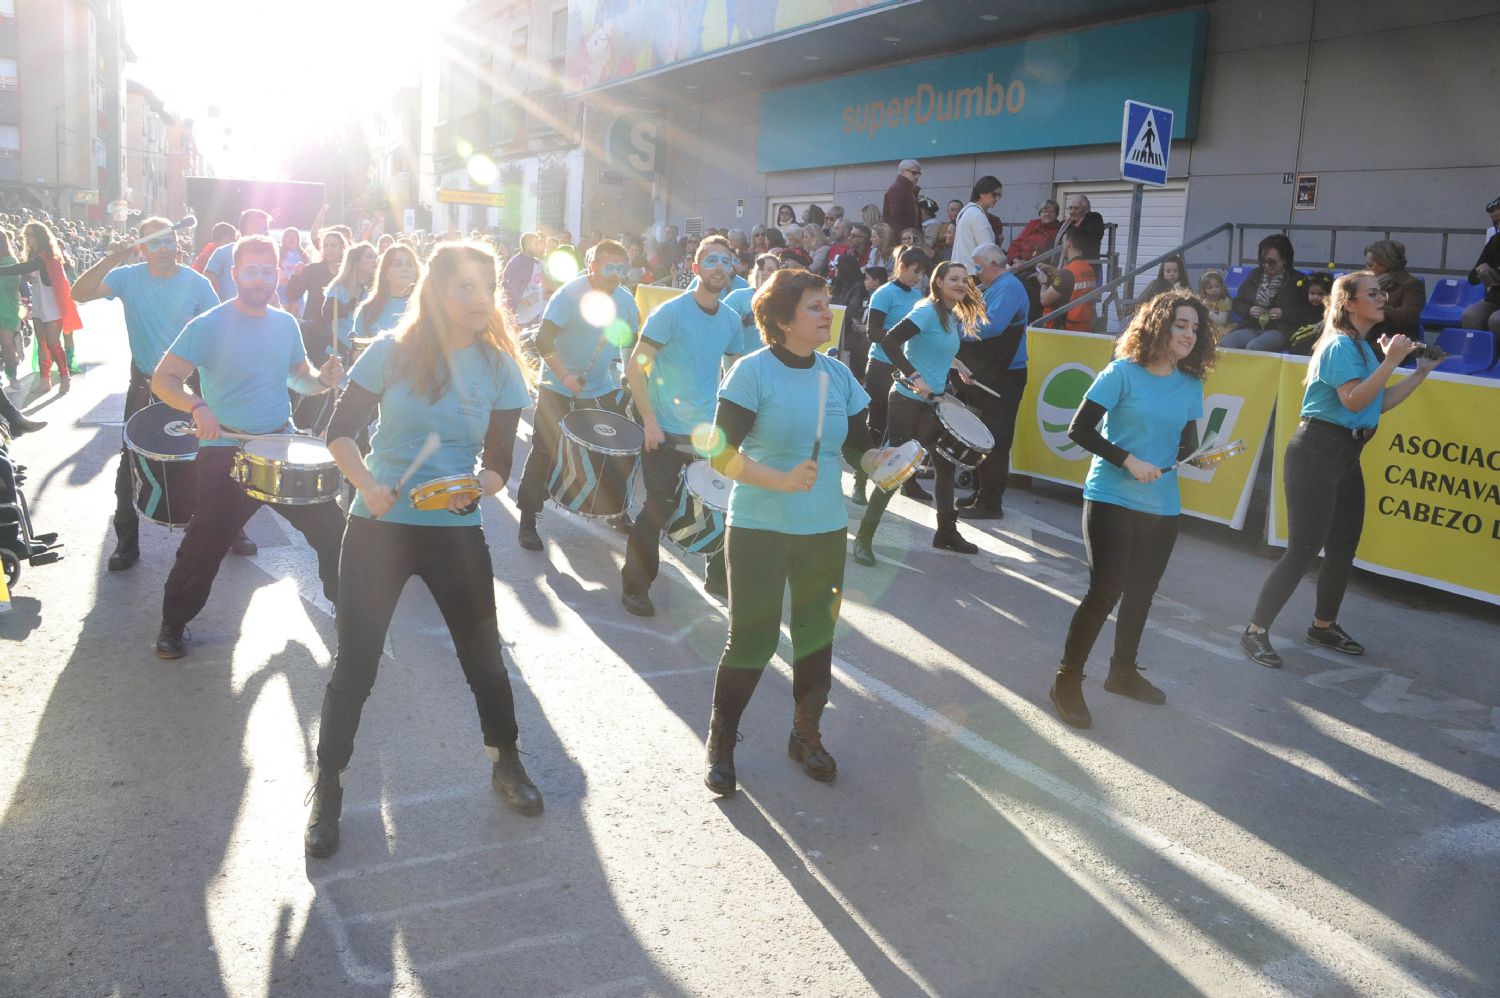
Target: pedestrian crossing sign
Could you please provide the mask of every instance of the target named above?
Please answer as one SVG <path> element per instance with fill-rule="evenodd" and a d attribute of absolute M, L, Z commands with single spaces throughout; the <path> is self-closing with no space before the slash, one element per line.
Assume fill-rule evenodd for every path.
<path fill-rule="evenodd" d="M 1166 185 L 1174 114 L 1171 110 L 1127 99 L 1124 106 L 1124 117 L 1121 148 L 1121 175 L 1124 180 L 1149 186 L 1160 187 Z"/>

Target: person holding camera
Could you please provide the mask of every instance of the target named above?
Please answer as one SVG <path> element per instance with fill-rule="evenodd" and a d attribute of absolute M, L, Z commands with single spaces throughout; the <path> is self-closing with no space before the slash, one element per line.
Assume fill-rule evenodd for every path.
<path fill-rule="evenodd" d="M 1324 325 L 1309 362 L 1300 424 L 1287 446 L 1283 467 L 1289 536 L 1286 550 L 1264 583 L 1251 619 L 1239 642 L 1254 662 L 1273 669 L 1284 664 L 1270 642 L 1268 630 L 1321 549 L 1325 558 L 1318 574 L 1315 613 L 1305 639 L 1308 643 L 1357 656 L 1365 651 L 1336 621 L 1362 530 L 1365 501 L 1360 455 L 1366 443 L 1374 434 L 1381 414 L 1400 404 L 1421 384 L 1442 359 L 1402 333 L 1381 338 L 1382 357 L 1366 339 L 1383 319 L 1388 296 L 1374 272 L 1360 271 L 1336 279 L 1329 297 Z M 1394 385 L 1386 387 L 1397 366 L 1413 353 L 1418 356 L 1415 372 Z"/>

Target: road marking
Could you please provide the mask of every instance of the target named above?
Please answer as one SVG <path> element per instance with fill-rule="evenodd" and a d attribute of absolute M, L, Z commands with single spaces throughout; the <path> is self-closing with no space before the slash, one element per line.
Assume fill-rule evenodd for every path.
<path fill-rule="evenodd" d="M 1381 677 L 1375 688 L 1361 700 L 1361 704 L 1371 711 L 1384 714 L 1394 713 L 1426 720 L 1451 721 L 1458 719 L 1448 716 L 1476 711 L 1485 711 L 1485 707 L 1473 701 L 1457 697 L 1437 700 L 1409 693 L 1413 680 L 1388 672 Z"/>
<path fill-rule="evenodd" d="M 1500 708 L 1494 708 L 1490 712 L 1492 731 L 1478 731 L 1459 729 L 1443 729 L 1445 733 L 1465 743 L 1471 749 L 1500 759 Z"/>
<path fill-rule="evenodd" d="M 364 864 L 333 872 L 312 880 L 314 887 L 319 888 L 342 881 L 361 878 L 378 873 L 384 873 L 413 868 L 436 863 L 446 863 L 469 856 L 511 848 L 541 844 L 547 840 L 547 836 L 535 835 L 519 839 L 487 843 L 482 845 L 390 861 Z"/>
<path fill-rule="evenodd" d="M 684 675 L 716 672 L 718 668 L 717 664 L 712 665 L 638 672 L 636 674 L 639 678 L 648 679 L 663 678 Z"/>
<path fill-rule="evenodd" d="M 345 918 L 346 924 L 368 924 L 412 915 L 458 907 L 508 895 L 525 893 L 555 883 L 556 877 L 549 876 L 489 889 L 470 894 L 405 905 L 394 908 L 362 913 Z"/>
<path fill-rule="evenodd" d="M 554 998 L 603 998 L 624 992 L 635 994 L 645 994 L 651 979 L 643 975 L 638 975 L 607 982 L 578 991 L 570 992 Z"/>
<path fill-rule="evenodd" d="M 1433 829 L 1420 836 L 1412 845 L 1413 850 L 1429 856 L 1456 857 L 1466 859 L 1482 859 L 1500 854 L 1500 820 L 1491 819 L 1448 828 Z"/>

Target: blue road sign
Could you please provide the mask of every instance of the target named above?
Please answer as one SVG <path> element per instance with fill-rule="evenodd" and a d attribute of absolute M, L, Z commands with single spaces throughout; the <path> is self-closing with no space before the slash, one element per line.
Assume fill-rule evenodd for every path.
<path fill-rule="evenodd" d="M 1161 187 L 1167 183 L 1169 157 L 1174 115 L 1171 110 L 1128 99 L 1125 103 L 1121 148 L 1121 176 L 1125 180 L 1150 186 Z"/>

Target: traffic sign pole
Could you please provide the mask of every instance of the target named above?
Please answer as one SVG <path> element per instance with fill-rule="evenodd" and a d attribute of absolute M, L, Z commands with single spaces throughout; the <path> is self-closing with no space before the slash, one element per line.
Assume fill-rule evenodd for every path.
<path fill-rule="evenodd" d="M 1137 265 L 1144 186 L 1163 187 L 1167 183 L 1174 112 L 1169 109 L 1128 99 L 1124 105 L 1121 147 L 1121 178 L 1132 183 L 1132 193 L 1125 269 L 1128 275 Z M 1134 277 L 1126 280 L 1125 298 L 1134 298 Z"/>
<path fill-rule="evenodd" d="M 1130 229 L 1125 267 L 1127 274 L 1135 270 L 1137 261 L 1144 186 L 1137 182 L 1132 188 L 1130 215 Z M 1134 299 L 1134 277 L 1129 277 L 1126 282 L 1125 295 L 1128 301 Z"/>

